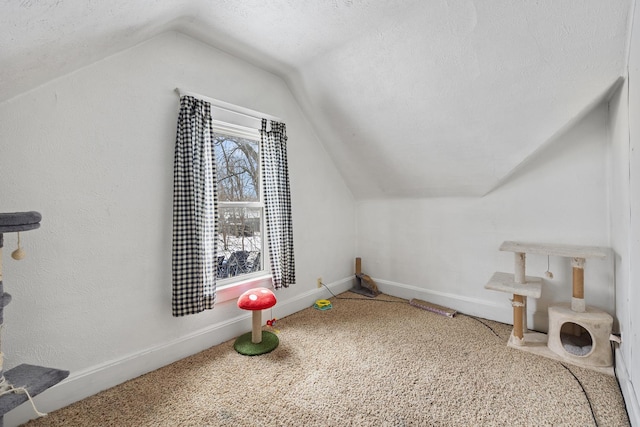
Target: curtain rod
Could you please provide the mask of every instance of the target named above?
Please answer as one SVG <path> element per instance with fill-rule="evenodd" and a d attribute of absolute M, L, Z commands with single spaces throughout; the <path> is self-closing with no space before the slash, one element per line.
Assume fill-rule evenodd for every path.
<path fill-rule="evenodd" d="M 263 118 L 283 123 L 281 118 L 239 106 L 223 101 L 192 92 L 186 91 L 177 87 L 175 90 L 179 97 L 186 96 L 191 96 L 207 102 L 216 107 L 224 110 L 250 118 L 260 120 Z"/>

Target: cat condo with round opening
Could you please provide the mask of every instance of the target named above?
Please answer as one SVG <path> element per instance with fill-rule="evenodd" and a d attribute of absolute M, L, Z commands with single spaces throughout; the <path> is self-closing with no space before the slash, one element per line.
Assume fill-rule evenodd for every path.
<path fill-rule="evenodd" d="M 609 251 L 607 248 L 564 245 L 526 243 L 507 241 L 500 246 L 500 250 L 515 253 L 515 274 L 496 272 L 485 286 L 486 289 L 494 290 L 513 294 L 512 304 L 513 308 L 514 326 L 508 346 L 613 375 L 612 362 L 612 353 L 610 343 L 613 320 L 612 316 L 601 310 L 586 305 L 584 297 L 584 271 L 586 259 L 605 259 Z M 549 320 L 548 334 L 530 331 L 527 327 L 527 297 L 540 298 L 542 289 L 543 278 L 525 276 L 526 253 L 570 258 L 573 272 L 572 277 L 572 299 L 570 303 L 554 304 L 548 308 Z"/>

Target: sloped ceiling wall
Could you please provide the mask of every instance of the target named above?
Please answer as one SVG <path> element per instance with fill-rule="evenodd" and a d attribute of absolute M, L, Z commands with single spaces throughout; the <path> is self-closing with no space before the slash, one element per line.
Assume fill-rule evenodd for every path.
<path fill-rule="evenodd" d="M 398 197 L 475 196 L 486 194 L 530 155 L 605 93 L 624 72 L 630 0 L 550 0 L 528 1 L 421 0 L 391 1 L 328 0 L 309 2 L 290 0 L 111 0 L 4 0 L 0 7 L 0 103 L 31 88 L 170 29 L 182 31 L 277 74 L 286 81 L 357 199 Z"/>

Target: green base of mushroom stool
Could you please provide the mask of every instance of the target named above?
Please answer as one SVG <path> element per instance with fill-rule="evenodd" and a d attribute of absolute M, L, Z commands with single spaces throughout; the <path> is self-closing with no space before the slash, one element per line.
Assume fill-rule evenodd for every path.
<path fill-rule="evenodd" d="M 252 343 L 252 332 L 249 332 L 238 337 L 234 344 L 234 349 L 241 354 L 251 356 L 259 355 L 271 352 L 279 345 L 279 339 L 275 334 L 267 331 L 262 331 L 262 341 L 259 343 Z"/>

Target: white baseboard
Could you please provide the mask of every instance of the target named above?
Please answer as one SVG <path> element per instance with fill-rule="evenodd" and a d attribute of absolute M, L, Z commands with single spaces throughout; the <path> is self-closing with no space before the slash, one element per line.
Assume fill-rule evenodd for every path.
<path fill-rule="evenodd" d="M 615 365 L 616 367 L 615 372 L 618 379 L 627 410 L 630 420 L 631 426 L 640 427 L 640 403 L 638 399 L 638 395 L 635 391 L 634 386 L 629 375 L 626 363 L 623 357 L 622 351 L 617 347 L 614 354 L 615 360 Z"/>
<path fill-rule="evenodd" d="M 246 332 L 251 326 L 251 314 L 243 314 L 163 344 L 77 372 L 72 372 L 66 380 L 35 397 L 34 400 L 39 412 L 51 412 L 134 378 L 234 338 Z M 277 314 L 281 317 L 290 315 L 311 306 L 318 299 L 331 297 L 326 288 L 312 290 L 278 302 Z M 36 417 L 31 405 L 27 402 L 4 415 L 4 427 L 18 426 Z M 346 291 L 352 287 L 353 278 L 349 277 L 327 285 L 336 294 Z"/>
<path fill-rule="evenodd" d="M 462 313 L 495 321 L 511 324 L 513 320 L 512 309 L 505 299 L 505 304 L 498 304 L 492 301 L 477 299 L 454 294 L 431 290 L 410 285 L 378 279 L 374 279 L 380 291 L 386 294 L 410 300 L 413 298 L 425 300 L 440 305 L 452 308 Z"/>

